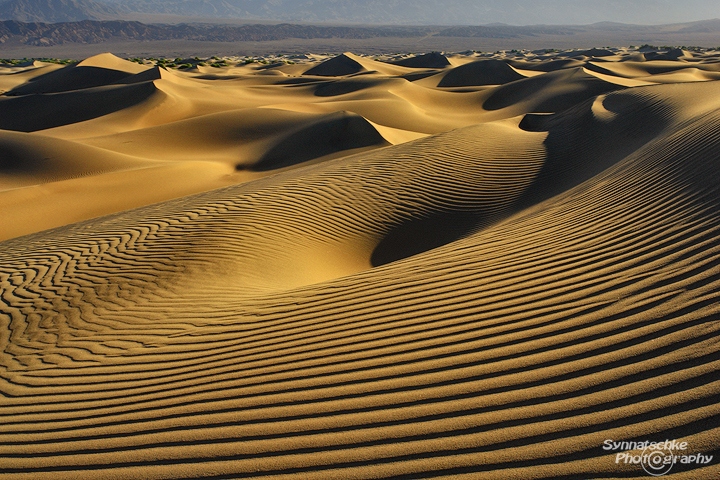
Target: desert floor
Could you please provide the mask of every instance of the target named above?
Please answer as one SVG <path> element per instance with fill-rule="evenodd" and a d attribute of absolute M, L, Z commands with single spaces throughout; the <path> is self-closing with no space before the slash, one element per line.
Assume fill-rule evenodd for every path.
<path fill-rule="evenodd" d="M 614 48 L 593 50 L 366 56 L 352 54 L 182 59 L 183 69 L 100 54 L 71 65 L 36 62 L 0 66 L 0 477 L 11 479 L 293 478 L 298 479 L 444 478 L 512 479 L 635 478 L 658 466 L 620 461 L 605 442 L 678 440 L 697 461 L 673 466 L 667 478 L 720 479 L 720 51 Z"/>

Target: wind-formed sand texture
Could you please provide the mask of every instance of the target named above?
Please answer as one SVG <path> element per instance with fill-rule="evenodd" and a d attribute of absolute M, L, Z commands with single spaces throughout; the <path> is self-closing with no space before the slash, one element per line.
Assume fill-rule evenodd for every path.
<path fill-rule="evenodd" d="M 685 441 L 684 455 L 713 456 L 713 461 L 674 465 L 667 478 L 720 479 L 720 51 L 594 49 L 589 51 L 368 57 L 351 54 L 249 64 L 228 58 L 222 68 L 198 65 L 183 70 L 133 63 L 106 53 L 73 65 L 31 64 L 0 68 L 0 347 L 0 477 L 9 479 L 248 478 L 339 479 L 404 478 L 551 479 L 647 477 L 646 465 L 621 462 L 605 441 Z"/>

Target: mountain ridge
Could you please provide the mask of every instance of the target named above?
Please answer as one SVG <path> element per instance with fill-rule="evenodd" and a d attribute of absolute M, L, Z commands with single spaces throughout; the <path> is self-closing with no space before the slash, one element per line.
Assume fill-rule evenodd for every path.
<path fill-rule="evenodd" d="M 281 22 L 416 25 L 485 25 L 495 23 L 514 25 L 549 24 L 556 25 L 583 25 L 601 22 L 618 22 L 645 24 L 664 24 L 720 17 L 720 7 L 705 0 L 687 0 L 681 4 L 672 0 L 639 0 L 631 4 L 609 0 L 546 0 L 541 9 L 530 0 L 514 0 L 498 5 L 494 0 L 449 0 L 440 6 L 431 0 L 269 0 L 100 0 L 5 0 L 0 3 L 0 20 L 46 22 L 119 19 L 123 20 L 136 19 L 138 15 L 154 15 L 161 14 L 192 18 L 212 18 L 258 20 Z"/>
<path fill-rule="evenodd" d="M 211 42 L 262 41 L 281 40 L 291 38 L 307 39 L 314 38 L 327 38 L 360 39 L 384 37 L 404 38 L 432 34 L 432 30 L 426 27 L 378 27 L 372 28 L 340 26 L 322 26 L 287 24 L 268 25 L 264 24 L 230 25 L 197 24 L 163 25 L 120 20 L 104 21 L 84 20 L 76 22 L 47 23 L 37 22 L 27 23 L 10 20 L 0 22 L 0 44 L 11 43 L 27 45 L 48 46 L 70 43 L 99 43 L 113 39 L 120 40 L 152 41 L 161 40 L 189 40 Z"/>
<path fill-rule="evenodd" d="M 492 25 L 457 27 L 406 26 L 379 26 L 317 25 L 288 23 L 268 24 L 249 23 L 245 24 L 211 24 L 207 23 L 183 24 L 148 24 L 136 21 L 114 20 L 88 20 L 52 23 L 6 20 L 0 22 L 0 45 L 51 46 L 76 43 L 85 44 L 95 44 L 114 40 L 133 41 L 189 40 L 201 42 L 252 42 L 294 39 L 350 39 L 448 37 L 476 39 L 496 39 L 543 38 L 547 36 L 568 36 L 581 35 L 602 27 L 594 26 L 556 26 L 540 25 L 530 26 Z M 613 30 L 620 32 L 646 32 L 667 30 L 673 32 L 720 32 L 720 20 L 652 27 L 624 24 L 613 24 Z"/>

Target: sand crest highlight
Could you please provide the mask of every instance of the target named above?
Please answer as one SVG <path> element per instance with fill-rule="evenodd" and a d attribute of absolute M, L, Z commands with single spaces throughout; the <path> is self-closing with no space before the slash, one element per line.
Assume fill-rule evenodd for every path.
<path fill-rule="evenodd" d="M 720 83 L 716 82 L 718 52 L 648 51 L 595 49 L 569 52 L 453 56 L 313 57 L 291 64 L 242 64 L 174 70 L 135 64 L 105 53 L 65 68 L 36 63 L 0 76 L 0 201 L 0 473 L 7 479 L 148 478 L 481 478 L 623 478 L 645 474 L 640 464 L 615 462 L 615 453 L 602 449 L 609 442 L 675 439 L 688 445 L 688 454 L 718 455 L 720 305 Z M 720 475 L 720 462 L 675 465 L 669 478 L 713 478 Z M 64 80 L 81 75 L 84 81 L 69 89 Z"/>

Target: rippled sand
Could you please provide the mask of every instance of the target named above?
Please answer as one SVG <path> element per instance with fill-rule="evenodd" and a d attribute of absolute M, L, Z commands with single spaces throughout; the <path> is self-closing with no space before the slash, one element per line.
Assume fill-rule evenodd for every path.
<path fill-rule="evenodd" d="M 0 477 L 5 478 L 285 478 L 308 479 L 435 478 L 527 479 L 620 478 L 646 476 L 640 465 L 616 463 L 615 452 L 602 450 L 604 440 L 684 440 L 694 453 L 716 454 L 710 465 L 676 465 L 669 478 L 708 479 L 720 477 L 720 266 L 720 51 L 647 53 L 617 49 L 531 54 L 396 56 L 377 60 L 348 53 L 335 57 L 310 56 L 294 63 L 200 66 L 184 71 L 135 64 L 105 53 L 69 67 L 40 63 L 0 70 L 0 285 Z"/>

